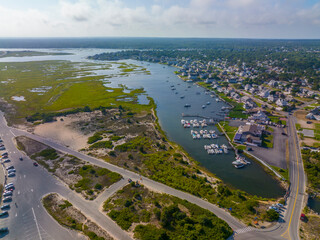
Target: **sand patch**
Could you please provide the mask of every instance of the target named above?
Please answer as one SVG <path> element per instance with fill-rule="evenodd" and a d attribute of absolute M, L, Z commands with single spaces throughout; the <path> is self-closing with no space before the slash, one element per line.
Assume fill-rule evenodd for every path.
<path fill-rule="evenodd" d="M 302 128 L 310 128 L 314 129 L 315 127 L 314 123 L 318 123 L 318 121 L 314 120 L 312 120 L 306 119 L 306 114 L 307 116 L 308 112 L 304 110 L 298 110 L 295 114 L 295 115 L 297 119 L 297 123 L 301 125 Z M 313 123 L 308 124 L 307 121 Z"/>
<path fill-rule="evenodd" d="M 75 116 L 69 117 L 70 116 L 58 118 L 58 121 L 42 124 L 35 127 L 34 132 L 37 135 L 44 137 L 49 138 L 65 145 L 75 150 L 80 150 L 80 149 L 88 147 L 87 141 L 89 137 L 85 135 L 79 131 L 78 131 L 70 126 L 71 123 L 75 121 L 80 120 L 80 116 L 78 114 L 76 119 Z M 63 121 L 60 120 L 63 119 Z"/>

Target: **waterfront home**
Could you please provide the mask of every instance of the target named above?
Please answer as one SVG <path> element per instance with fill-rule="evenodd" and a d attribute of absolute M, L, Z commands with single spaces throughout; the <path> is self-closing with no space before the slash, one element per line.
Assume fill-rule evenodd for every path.
<path fill-rule="evenodd" d="M 246 136 L 250 134 L 251 135 L 257 137 L 261 137 L 263 132 L 265 128 L 264 126 L 250 123 L 246 123 L 248 124 L 239 127 L 239 133 L 240 131 L 242 135 Z"/>
<path fill-rule="evenodd" d="M 262 142 L 261 138 L 259 137 L 257 137 L 249 134 L 246 136 L 246 140 L 245 143 L 249 145 L 252 145 L 261 146 Z"/>
<path fill-rule="evenodd" d="M 242 126 L 240 126 L 234 138 L 234 142 L 243 144 L 252 145 L 261 146 L 262 140 L 261 141 L 262 134 L 265 129 L 265 127 L 264 126 L 251 123 L 247 123 L 246 125 Z"/>

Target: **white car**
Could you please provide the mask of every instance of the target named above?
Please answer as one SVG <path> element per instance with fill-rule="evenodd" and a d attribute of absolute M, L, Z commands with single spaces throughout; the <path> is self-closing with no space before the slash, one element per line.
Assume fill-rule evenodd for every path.
<path fill-rule="evenodd" d="M 6 192 L 4 192 L 3 195 L 5 197 L 12 196 L 12 192 L 10 191 Z"/>
<path fill-rule="evenodd" d="M 8 177 L 14 177 L 15 175 L 16 174 L 12 172 L 8 174 Z"/>
<path fill-rule="evenodd" d="M 9 165 L 6 169 L 6 170 L 13 169 L 14 169 L 14 166 L 12 164 L 10 167 Z"/>
<path fill-rule="evenodd" d="M 14 184 L 13 183 L 9 183 L 4 186 L 6 187 L 14 187 Z"/>
<path fill-rule="evenodd" d="M 16 169 L 10 169 L 9 168 L 8 173 L 13 173 L 11 172 L 15 173 L 16 171 Z"/>
<path fill-rule="evenodd" d="M 14 186 L 12 185 L 8 187 L 6 187 L 4 188 L 8 191 L 11 191 L 9 190 L 14 188 Z"/>

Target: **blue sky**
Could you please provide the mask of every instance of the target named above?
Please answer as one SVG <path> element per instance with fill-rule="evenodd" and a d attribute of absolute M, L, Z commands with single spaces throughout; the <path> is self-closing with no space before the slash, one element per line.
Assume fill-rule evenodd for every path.
<path fill-rule="evenodd" d="M 320 0 L 27 0 L 0 0 L 0 37 L 96 37 L 120 36 L 139 37 L 199 37 L 230 38 L 320 38 Z"/>

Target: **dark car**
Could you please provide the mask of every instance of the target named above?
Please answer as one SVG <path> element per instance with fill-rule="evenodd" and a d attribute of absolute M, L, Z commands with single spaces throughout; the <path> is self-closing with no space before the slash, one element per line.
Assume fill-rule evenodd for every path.
<path fill-rule="evenodd" d="M 5 211 L 0 213 L 0 217 L 7 216 L 9 214 L 7 213 L 9 212 Z"/>
<path fill-rule="evenodd" d="M 0 228 L 0 233 L 4 233 L 9 231 L 7 227 L 2 227 L 4 228 Z"/>
<path fill-rule="evenodd" d="M 2 205 L 0 208 L 2 210 L 10 208 L 10 204 L 5 204 L 7 205 Z"/>
<path fill-rule="evenodd" d="M 8 202 L 12 201 L 12 197 L 5 197 L 3 200 L 3 202 Z"/>
<path fill-rule="evenodd" d="M 23 158 L 21 157 L 18 158 L 20 159 L 18 160 L 23 161 Z"/>
<path fill-rule="evenodd" d="M 32 164 L 37 167 L 39 165 L 37 164 L 39 163 L 35 162 Z"/>
<path fill-rule="evenodd" d="M 284 132 L 280 133 L 285 136 L 286 136 L 288 135 Z"/>

